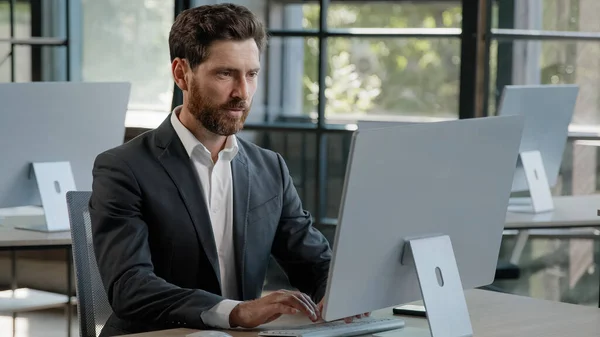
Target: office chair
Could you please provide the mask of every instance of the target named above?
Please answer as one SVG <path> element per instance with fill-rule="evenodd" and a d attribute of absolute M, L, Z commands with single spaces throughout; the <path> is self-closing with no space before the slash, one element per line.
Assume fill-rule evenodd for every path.
<path fill-rule="evenodd" d="M 495 280 L 518 279 L 520 276 L 520 269 L 518 266 L 507 261 L 499 261 L 496 269 L 495 276 Z"/>
<path fill-rule="evenodd" d="M 79 306 L 78 314 L 80 337 L 97 337 L 112 312 L 98 269 L 92 240 L 91 221 L 88 210 L 88 204 L 92 192 L 74 191 L 69 191 L 66 195 L 71 230 L 73 259 L 76 279 L 76 289 Z"/>

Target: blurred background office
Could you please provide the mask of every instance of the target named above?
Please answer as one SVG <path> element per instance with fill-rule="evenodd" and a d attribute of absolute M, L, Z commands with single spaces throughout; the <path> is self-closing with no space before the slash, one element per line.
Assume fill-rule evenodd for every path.
<path fill-rule="evenodd" d="M 360 121 L 407 122 L 429 122 L 495 115 L 504 86 L 514 84 L 579 84 L 579 94 L 554 195 L 595 195 L 598 189 L 598 151 L 600 141 L 600 0 L 500 0 L 340 1 L 248 0 L 243 1 L 185 0 L 0 0 L 0 82 L 63 81 L 126 81 L 132 83 L 124 142 L 159 125 L 182 99 L 171 79 L 167 38 L 175 15 L 188 7 L 225 1 L 246 5 L 265 21 L 271 39 L 263 55 L 259 86 L 247 124 L 240 136 L 283 154 L 305 207 L 314 217 L 316 226 L 333 240 L 352 132 Z M 518 264 L 520 271 L 518 278 L 499 279 L 493 284 L 504 291 L 552 300 L 598 306 L 599 260 L 598 230 L 594 228 L 562 229 L 531 231 Z M 18 285 L 65 293 L 65 252 L 57 251 L 18 252 Z M 64 335 L 64 313 L 50 311 L 19 314 L 18 322 L 35 336 L 46 323 L 57 327 L 56 336 Z M 0 252 L 0 287 L 10 289 L 10 253 Z M 269 289 L 289 286 L 275 263 L 264 286 Z M 506 231 L 500 258 L 509 259 L 518 231 Z M 0 314 L 0 335 L 13 324 L 11 314 Z"/>

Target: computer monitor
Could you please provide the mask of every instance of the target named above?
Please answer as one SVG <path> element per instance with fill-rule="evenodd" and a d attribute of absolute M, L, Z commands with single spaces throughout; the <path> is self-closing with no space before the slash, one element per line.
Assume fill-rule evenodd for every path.
<path fill-rule="evenodd" d="M 409 125 L 418 124 L 415 122 L 408 122 L 386 121 L 367 121 L 361 120 L 357 122 L 357 129 L 362 131 L 366 130 L 384 128 L 389 127 L 393 127 Z"/>
<path fill-rule="evenodd" d="M 499 104 L 498 116 L 520 115 L 525 117 L 525 124 L 519 152 L 539 151 L 547 182 L 546 190 L 556 185 L 557 180 L 568 136 L 568 127 L 572 120 L 579 89 L 578 85 L 510 85 L 504 87 Z M 523 162 L 519 159 L 512 184 L 512 192 L 530 191 L 530 185 Z"/>
<path fill-rule="evenodd" d="M 103 151 L 123 143 L 125 132 L 125 119 L 130 91 L 130 83 L 32 82 L 34 83 L 10 83 L 0 84 L 0 159 L 0 208 L 5 208 L 30 205 L 41 206 L 41 200 L 35 178 L 32 174 L 32 164 L 46 162 L 69 162 L 77 190 L 91 190 L 93 162 L 96 156 Z"/>
<path fill-rule="evenodd" d="M 447 323 L 460 309 L 461 296 L 464 304 L 463 290 L 490 284 L 494 279 L 506 214 L 524 121 L 519 115 L 430 123 L 356 131 L 353 137 L 336 232 L 333 244 L 333 255 L 325 298 L 323 317 L 328 321 L 398 305 L 421 299 L 422 295 L 442 292 L 437 299 L 451 304 L 436 303 L 436 298 L 424 298 L 430 322 Z M 407 242 L 411 242 L 415 263 L 411 263 Z M 419 252 L 413 242 L 431 246 Z M 438 287 L 436 280 L 439 276 L 445 287 Z M 441 270 L 428 269 L 428 265 L 439 266 Z M 420 266 L 424 271 L 417 277 L 416 269 Z M 425 241 L 409 241 L 424 237 Z"/>
<path fill-rule="evenodd" d="M 425 118 L 409 116 L 403 116 L 401 120 L 361 120 L 357 121 L 357 130 L 363 130 L 380 128 L 389 127 L 427 123 L 449 121 L 454 120 L 454 118 L 449 118 L 431 117 Z"/>

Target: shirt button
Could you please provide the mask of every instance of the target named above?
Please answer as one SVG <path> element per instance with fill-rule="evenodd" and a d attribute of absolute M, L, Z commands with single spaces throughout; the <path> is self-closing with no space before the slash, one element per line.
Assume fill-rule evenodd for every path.
<path fill-rule="evenodd" d="M 212 208 L 213 212 L 214 213 L 215 213 L 219 212 L 220 208 L 217 206 L 216 206 Z"/>

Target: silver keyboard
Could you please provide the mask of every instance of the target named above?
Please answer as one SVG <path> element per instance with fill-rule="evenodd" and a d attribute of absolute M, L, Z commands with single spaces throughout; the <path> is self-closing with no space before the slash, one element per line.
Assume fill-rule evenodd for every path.
<path fill-rule="evenodd" d="M 364 335 L 403 328 L 405 324 L 404 320 L 391 318 L 376 318 L 368 317 L 366 318 L 356 319 L 351 323 L 346 323 L 343 321 L 338 321 L 312 324 L 281 330 L 270 330 L 259 332 L 258 335 L 264 337 L 344 337 Z"/>

